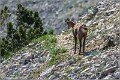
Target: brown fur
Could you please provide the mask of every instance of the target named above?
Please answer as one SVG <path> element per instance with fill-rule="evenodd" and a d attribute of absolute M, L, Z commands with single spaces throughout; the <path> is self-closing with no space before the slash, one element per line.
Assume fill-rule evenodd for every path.
<path fill-rule="evenodd" d="M 76 24 L 68 18 L 67 20 L 66 18 L 66 22 L 68 26 L 68 28 L 72 27 L 74 39 L 75 41 L 75 48 L 74 55 L 76 52 L 76 48 L 77 40 L 78 38 L 80 46 L 79 51 L 79 55 L 81 52 L 81 48 L 83 43 L 83 54 L 85 51 L 85 42 L 87 35 L 87 30 L 86 25 L 83 24 L 82 26 L 80 23 L 76 23 Z"/>

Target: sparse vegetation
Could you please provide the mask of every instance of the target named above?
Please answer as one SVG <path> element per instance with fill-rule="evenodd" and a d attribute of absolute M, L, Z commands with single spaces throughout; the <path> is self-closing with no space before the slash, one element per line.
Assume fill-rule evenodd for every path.
<path fill-rule="evenodd" d="M 39 50 L 46 49 L 48 49 L 46 50 L 50 52 L 51 60 L 50 59 L 49 64 L 50 66 L 56 63 L 57 61 L 57 57 L 56 59 L 57 54 L 61 53 L 65 53 L 67 50 L 64 48 L 56 48 L 57 41 L 56 36 L 57 35 L 52 34 L 49 34 L 42 36 L 36 39 L 32 40 L 32 42 L 41 42 L 42 46 L 42 47 L 39 48 Z"/>
<path fill-rule="evenodd" d="M 67 70 L 66 68 L 66 73 L 68 73 L 72 72 L 72 69 L 68 68 Z"/>
<path fill-rule="evenodd" d="M 48 64 L 51 66 L 52 65 L 57 63 L 57 57 L 56 59 L 57 54 L 61 53 L 65 53 L 66 51 L 66 49 L 62 48 L 61 49 L 57 48 L 56 49 L 52 49 L 50 52 L 51 59 Z"/>
<path fill-rule="evenodd" d="M 39 48 L 40 50 L 43 49 L 47 49 L 48 51 L 55 47 L 56 43 L 57 43 L 57 39 L 56 39 L 55 35 L 49 34 L 45 34 L 47 35 L 44 35 L 36 39 L 33 39 L 32 42 L 41 42 L 42 46 L 43 47 Z"/>
<path fill-rule="evenodd" d="M 16 78 L 19 76 L 19 72 L 16 72 L 12 75 L 14 80 Z"/>
<path fill-rule="evenodd" d="M 32 39 L 37 38 L 43 35 L 43 32 L 42 21 L 38 14 L 38 12 L 34 12 L 30 10 L 27 9 L 20 4 L 18 4 L 17 7 L 16 15 L 17 17 L 17 21 L 16 26 L 17 26 L 16 28 L 12 27 L 16 24 L 14 24 L 11 22 L 7 22 L 7 35 L 6 38 L 2 38 L 1 45 L 1 54 L 2 52 L 1 56 L 4 58 L 8 58 L 11 54 L 12 53 L 16 52 L 17 51 L 23 47 L 24 46 L 28 44 Z M 4 23 L 5 19 L 6 21 L 9 16 L 10 18 L 10 11 L 9 11 L 7 6 L 5 6 L 0 12 L 2 18 L 1 22 L 0 20 L 1 25 L 5 25 L 6 23 Z"/>
<path fill-rule="evenodd" d="M 54 34 L 54 32 L 53 28 L 48 28 L 47 33 L 50 34 Z"/>
<path fill-rule="evenodd" d="M 10 12 L 7 6 L 4 7 L 4 8 L 0 10 L 0 16 L 1 20 L 0 18 L 0 24 L 1 26 L 0 27 L 5 26 L 5 21 L 8 20 L 6 19 L 10 17 Z"/>

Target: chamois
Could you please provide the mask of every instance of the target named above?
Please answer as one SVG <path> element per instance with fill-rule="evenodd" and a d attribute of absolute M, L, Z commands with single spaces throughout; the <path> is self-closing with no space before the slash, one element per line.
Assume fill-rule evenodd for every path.
<path fill-rule="evenodd" d="M 85 24 L 80 25 L 82 24 L 78 23 L 76 23 L 76 24 L 68 18 L 64 21 L 67 23 L 68 27 L 68 29 L 72 27 L 73 37 L 74 35 L 75 45 L 74 54 L 76 54 L 76 50 L 77 38 L 79 41 L 79 47 L 80 45 L 79 50 L 79 56 L 81 52 L 82 43 L 83 45 L 83 54 L 85 51 L 85 42 L 87 35 L 87 29 Z"/>

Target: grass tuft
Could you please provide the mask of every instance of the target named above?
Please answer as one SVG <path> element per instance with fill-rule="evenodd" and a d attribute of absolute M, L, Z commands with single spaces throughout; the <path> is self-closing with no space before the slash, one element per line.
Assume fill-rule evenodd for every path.
<path fill-rule="evenodd" d="M 61 53 L 65 53 L 67 50 L 63 48 L 59 49 L 60 48 L 55 49 L 55 48 L 50 51 L 51 60 L 49 62 L 49 66 L 51 66 L 57 63 L 57 57 L 56 59 L 57 54 Z"/>

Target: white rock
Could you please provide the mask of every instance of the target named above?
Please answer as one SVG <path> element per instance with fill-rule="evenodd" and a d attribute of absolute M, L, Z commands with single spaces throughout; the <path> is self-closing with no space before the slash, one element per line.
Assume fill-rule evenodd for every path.
<path fill-rule="evenodd" d="M 46 70 L 40 74 L 40 77 L 44 76 L 50 73 L 55 66 L 54 64 L 53 66 Z"/>
<path fill-rule="evenodd" d="M 109 75 L 104 78 L 105 79 L 111 79 L 112 77 L 112 75 Z"/>
<path fill-rule="evenodd" d="M 58 63 L 57 67 L 63 67 L 66 63 L 67 62 L 63 62 L 59 64 Z"/>
<path fill-rule="evenodd" d="M 92 23 L 92 21 L 88 21 L 88 24 L 87 22 L 86 26 L 90 26 Z"/>
<path fill-rule="evenodd" d="M 101 55 L 101 58 L 105 58 L 109 55 L 103 54 L 105 55 Z"/>
<path fill-rule="evenodd" d="M 50 58 L 50 54 L 48 54 L 46 58 L 46 60 L 47 62 Z"/>
<path fill-rule="evenodd" d="M 114 76 L 116 79 L 120 79 L 120 72 L 116 72 L 115 71 Z"/>
<path fill-rule="evenodd" d="M 99 64 L 95 64 L 96 67 L 99 67 L 101 65 Z"/>
<path fill-rule="evenodd" d="M 87 71 L 91 69 L 89 68 L 87 68 L 81 72 L 81 74 L 85 73 Z"/>

